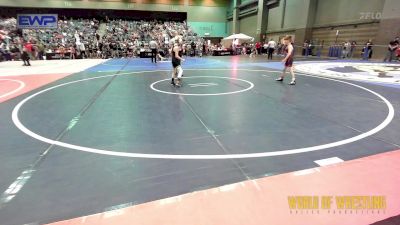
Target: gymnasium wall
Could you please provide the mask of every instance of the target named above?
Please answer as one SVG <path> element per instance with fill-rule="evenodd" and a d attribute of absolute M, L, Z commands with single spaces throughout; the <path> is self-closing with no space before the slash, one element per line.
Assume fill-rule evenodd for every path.
<path fill-rule="evenodd" d="M 188 23 L 200 36 L 204 36 L 205 33 L 208 33 L 212 37 L 223 37 L 227 36 L 226 21 L 226 14 L 227 8 L 225 7 L 196 6 L 187 6 L 187 19 Z"/>
<path fill-rule="evenodd" d="M 229 26 L 229 34 L 233 34 L 236 27 L 236 33 L 243 33 L 250 36 L 255 38 L 257 41 L 257 37 L 260 36 L 257 32 L 258 20 L 258 15 L 260 11 L 258 1 L 252 0 L 232 0 L 228 8 L 228 20 L 232 25 Z"/>
<path fill-rule="evenodd" d="M 309 0 L 288 0 L 286 1 L 286 5 L 285 16 L 283 26 L 284 29 L 299 28 L 303 28 L 306 26 L 308 10 L 308 4 Z"/>
<path fill-rule="evenodd" d="M 256 37 L 257 36 L 256 32 L 257 16 L 258 15 L 251 15 L 246 17 L 240 18 L 239 23 L 239 29 L 240 33 L 243 33 L 252 37 Z"/>
<path fill-rule="evenodd" d="M 279 6 L 274 8 L 269 9 L 268 20 L 268 26 L 267 30 L 270 32 L 285 30 L 293 30 L 299 28 L 306 28 L 308 9 L 308 4 L 309 0 L 286 0 L 286 6 L 283 0 L 281 0 Z M 283 16 L 284 13 L 284 18 Z"/>
<path fill-rule="evenodd" d="M 383 20 L 388 19 L 398 19 L 400 16 L 400 5 L 398 0 L 385 0 L 385 4 L 383 9 L 382 18 Z"/>
<path fill-rule="evenodd" d="M 236 0 L 229 0 L 228 3 L 227 7 L 227 11 L 232 12 L 234 8 L 234 1 Z"/>
<path fill-rule="evenodd" d="M 66 1 L 62 0 L 0 0 L 0 6 L 19 7 L 53 8 L 60 8 L 97 9 L 135 10 L 148 11 L 187 12 L 187 21 L 194 29 L 198 34 L 203 35 L 208 32 L 210 36 L 219 37 L 226 36 L 226 13 L 229 2 L 229 0 L 70 0 Z"/>
<path fill-rule="evenodd" d="M 241 5 L 242 4 L 252 1 L 253 0 L 240 0 Z"/>
<path fill-rule="evenodd" d="M 346 41 L 355 41 L 358 43 L 364 42 L 372 37 L 375 37 L 378 31 L 379 23 L 369 23 L 371 24 L 349 25 L 344 25 L 339 28 L 339 33 L 337 41 L 339 43 Z M 321 28 L 314 28 L 312 32 L 312 36 L 314 40 L 325 40 L 325 43 L 330 44 L 335 42 L 337 29 L 333 29 L 329 27 L 325 27 Z"/>
<path fill-rule="evenodd" d="M 350 1 L 344 0 L 337 0 L 333 1 L 327 0 L 318 0 L 311 37 L 315 41 L 324 41 L 324 45 L 330 45 L 336 43 L 336 31 L 339 30 L 339 34 L 337 38 L 337 43 L 341 43 L 344 41 L 355 41 L 362 46 L 369 38 L 375 44 L 373 58 L 382 58 L 386 52 L 386 44 L 396 36 L 400 34 L 400 29 L 398 26 L 400 19 L 399 1 L 393 0 L 354 0 Z M 357 47 L 356 54 L 360 54 L 361 47 Z M 323 48 L 322 54 L 326 54 L 327 48 Z M 396 13 L 396 7 L 398 10 Z"/>
<path fill-rule="evenodd" d="M 342 43 L 345 41 L 356 41 L 360 45 L 364 45 L 368 39 L 373 39 L 377 35 L 379 28 L 379 23 L 372 23 L 370 24 L 350 25 L 346 25 L 340 26 L 339 34 L 337 39 L 337 43 Z M 336 29 L 326 28 L 314 28 L 312 31 L 312 40 L 317 44 L 322 44 L 322 41 L 324 41 L 324 46 L 330 45 L 335 43 L 336 39 Z M 358 56 L 361 52 L 362 47 L 357 47 L 356 52 L 354 56 Z M 323 48 L 321 52 L 323 55 L 327 55 L 328 48 Z"/>
<path fill-rule="evenodd" d="M 268 16 L 268 20 L 267 31 L 270 32 L 279 31 L 283 29 L 282 25 L 281 27 L 282 22 L 282 18 L 284 7 L 282 3 L 277 7 L 269 9 Z"/>
<path fill-rule="evenodd" d="M 357 22 L 366 22 L 364 18 L 360 17 L 366 12 L 382 12 L 384 3 L 386 1 L 380 0 L 316 0 L 314 4 L 316 5 L 316 9 L 312 19 L 314 23 L 310 26 L 317 27 L 335 25 L 345 25 Z M 268 32 L 278 32 L 282 30 L 293 30 L 306 27 L 307 25 L 308 10 L 309 0 L 286 0 L 286 5 L 284 0 L 280 0 L 278 7 L 269 9 L 268 22 Z"/>
<path fill-rule="evenodd" d="M 382 12 L 385 1 L 381 0 L 333 0 L 317 0 L 317 8 L 315 16 L 315 21 L 314 25 L 316 26 L 332 24 L 332 25 L 339 24 L 357 22 L 363 20 L 362 15 L 366 12 L 377 12 L 381 13 Z"/>
<path fill-rule="evenodd" d="M 230 35 L 233 33 L 233 21 L 231 20 L 230 19 L 227 23 L 226 28 L 227 26 L 227 34 Z"/>

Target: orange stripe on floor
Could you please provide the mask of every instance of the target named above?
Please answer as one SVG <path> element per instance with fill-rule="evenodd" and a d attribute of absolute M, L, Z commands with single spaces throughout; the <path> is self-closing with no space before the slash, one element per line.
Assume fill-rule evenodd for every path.
<path fill-rule="evenodd" d="M 400 214 L 400 178 L 398 174 L 400 170 L 400 150 L 367 157 L 333 165 L 237 183 L 220 187 L 147 203 L 126 208 L 55 223 L 51 225 L 130 225 L 134 224 L 147 225 L 186 225 L 190 224 L 207 225 L 217 225 L 221 224 L 232 225 L 258 225 L 262 224 L 285 225 L 323 224 L 328 225 L 365 225 Z M 360 196 L 382 196 L 383 201 L 377 202 L 376 206 L 386 206 L 386 210 L 337 210 L 336 197 L 345 196 L 352 200 Z M 288 196 L 317 196 L 320 202 L 323 196 L 332 196 L 330 209 L 321 209 L 322 205 L 318 206 L 318 210 L 289 210 Z M 325 206 L 330 205 L 325 201 Z"/>
<path fill-rule="evenodd" d="M 71 74 L 72 73 L 60 73 L 56 74 L 51 74 L 31 75 L 0 77 L 0 103 L 4 102 L 11 99 L 26 93 L 43 86 L 63 78 Z"/>

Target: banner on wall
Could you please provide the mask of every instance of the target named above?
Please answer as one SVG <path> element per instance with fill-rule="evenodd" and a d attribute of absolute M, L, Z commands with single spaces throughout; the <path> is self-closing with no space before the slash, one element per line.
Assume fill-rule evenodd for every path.
<path fill-rule="evenodd" d="M 17 17 L 17 27 L 20 29 L 57 29 L 58 27 L 58 14 L 18 14 Z"/>
<path fill-rule="evenodd" d="M 188 22 L 188 24 L 191 28 L 196 33 L 201 37 L 206 37 L 204 36 L 211 37 L 225 37 L 227 36 L 226 29 L 226 23 L 224 22 Z"/>

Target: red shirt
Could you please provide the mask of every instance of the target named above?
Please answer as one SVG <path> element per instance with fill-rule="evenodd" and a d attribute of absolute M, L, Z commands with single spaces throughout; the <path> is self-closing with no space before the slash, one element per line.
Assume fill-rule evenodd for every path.
<path fill-rule="evenodd" d="M 261 48 L 261 45 L 258 41 L 256 44 L 256 48 Z"/>
<path fill-rule="evenodd" d="M 27 52 L 32 52 L 32 49 L 33 47 L 31 43 L 27 43 L 23 46 L 26 48 Z"/>
<path fill-rule="evenodd" d="M 6 31 L 2 30 L 0 30 L 0 40 L 1 40 L 5 39 L 6 33 L 7 35 Z"/>

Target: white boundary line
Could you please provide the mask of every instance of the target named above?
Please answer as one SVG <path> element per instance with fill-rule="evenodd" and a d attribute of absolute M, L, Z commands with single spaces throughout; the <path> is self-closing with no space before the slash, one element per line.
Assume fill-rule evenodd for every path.
<path fill-rule="evenodd" d="M 216 83 L 189 83 L 191 84 L 187 84 L 191 87 L 207 87 L 218 86 L 218 84 Z"/>
<path fill-rule="evenodd" d="M 164 159 L 224 159 L 247 158 L 253 158 L 277 156 L 295 154 L 322 150 L 347 144 L 366 138 L 384 129 L 394 118 L 394 109 L 392 105 L 388 100 L 378 93 L 361 86 L 344 81 L 328 78 L 310 75 L 303 75 L 306 76 L 320 78 L 346 84 L 366 91 L 373 94 L 384 101 L 388 109 L 387 117 L 376 127 L 366 132 L 350 138 L 330 143 L 314 146 L 294 149 L 256 153 L 238 154 L 216 155 L 182 155 L 160 154 L 131 153 L 127 152 L 118 152 L 81 146 L 75 145 L 54 140 L 41 136 L 33 132 L 24 126 L 19 119 L 18 115 L 21 108 L 26 102 L 43 93 L 59 87 L 80 82 L 118 75 L 122 75 L 142 73 L 169 71 L 170 70 L 158 70 L 154 71 L 143 71 L 131 72 L 123 74 L 115 74 L 103 76 L 88 78 L 57 85 L 40 91 L 24 99 L 16 105 L 12 112 L 12 120 L 16 126 L 18 128 L 27 135 L 40 141 L 50 144 L 74 150 L 106 155 L 115 156 L 137 158 Z M 277 71 L 260 70 L 236 69 L 240 71 L 252 71 L 257 72 L 261 71 L 268 72 L 279 72 Z M 193 70 L 216 70 L 214 69 L 190 69 Z M 219 70 L 227 70 L 231 71 L 233 69 L 216 69 Z"/>
<path fill-rule="evenodd" d="M 144 61 L 146 60 L 140 61 L 138 60 L 136 61 L 142 64 L 143 62 L 148 65 L 128 65 L 124 67 L 139 67 L 137 68 L 143 67 L 147 67 L 150 65 L 156 65 L 156 64 L 151 62 L 150 59 L 152 58 L 142 58 L 144 59 L 148 59 L 150 60 L 148 61 Z M 100 64 L 96 65 L 97 66 L 102 66 L 100 65 L 109 66 L 120 66 L 120 67 L 124 66 L 123 64 L 119 65 L 110 64 L 109 62 L 110 62 L 113 60 L 111 59 L 108 60 Z M 201 64 L 212 65 L 217 64 L 221 62 L 206 62 L 206 59 L 200 59 L 199 61 L 203 60 L 205 62 Z M 173 61 L 169 60 L 165 60 L 167 61 L 159 61 L 156 63 L 170 63 Z M 133 60 L 138 59 L 143 59 L 141 58 L 132 58 L 132 62 L 136 62 Z M 189 61 L 183 62 L 185 63 L 192 62 L 190 58 L 189 57 Z M 184 69 L 187 70 L 189 69 Z M 125 59 L 127 59 L 126 57 Z M 194 60 L 196 60 L 195 58 Z"/>
<path fill-rule="evenodd" d="M 322 159 L 318 160 L 315 160 L 314 163 L 318 164 L 320 166 L 324 166 L 331 165 L 339 163 L 344 162 L 344 160 L 338 157 L 331 157 L 329 158 Z"/>
<path fill-rule="evenodd" d="M 23 81 L 11 79 L 0 79 L 0 81 L 4 80 L 5 81 L 12 81 L 18 83 L 19 83 L 19 87 L 12 91 L 4 94 L 2 95 L 0 95 L 0 99 L 3 98 L 4 98 L 13 94 L 19 91 L 25 87 L 26 85 Z"/>
<path fill-rule="evenodd" d="M 248 88 L 236 91 L 228 92 L 214 93 L 208 94 L 204 94 L 184 93 L 172 92 L 164 91 L 160 90 L 154 87 L 156 84 L 164 81 L 168 81 L 170 80 L 169 78 L 167 79 L 157 81 L 151 84 L 150 87 L 154 91 L 166 94 L 174 95 L 191 96 L 216 96 L 223 95 L 234 94 L 244 92 L 249 90 L 253 88 L 254 86 L 254 84 L 253 83 L 246 80 L 241 79 L 237 78 L 230 77 L 226 77 L 206 76 L 195 76 L 193 77 L 184 77 L 183 80 L 193 78 L 212 78 L 225 79 L 229 79 L 241 81 L 246 83 L 250 85 Z"/>

